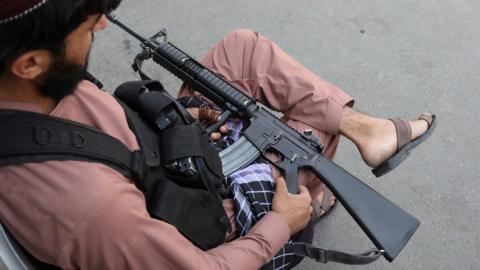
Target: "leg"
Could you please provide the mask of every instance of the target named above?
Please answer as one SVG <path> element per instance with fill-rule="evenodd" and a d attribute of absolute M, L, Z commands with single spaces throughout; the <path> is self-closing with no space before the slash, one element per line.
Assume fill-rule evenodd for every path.
<path fill-rule="evenodd" d="M 397 139 L 395 126 L 392 121 L 385 119 L 372 117 L 355 111 L 351 108 L 345 107 L 343 111 L 340 123 L 340 133 L 350 139 L 357 146 L 364 161 L 371 167 L 376 167 L 385 160 L 394 154 L 397 150 Z M 428 123 L 423 120 L 414 120 L 409 122 L 411 129 L 411 135 L 410 140 L 416 139 L 426 131 L 428 127 Z"/>
<path fill-rule="evenodd" d="M 202 62 L 205 66 L 218 73 L 248 94 L 271 108 L 284 113 L 285 120 L 307 125 L 320 132 L 319 136 L 326 146 L 324 154 L 333 158 L 338 141 L 337 134 L 342 134 L 354 142 L 358 148 L 365 162 L 373 168 L 389 157 L 396 151 L 396 143 L 397 139 L 392 122 L 385 119 L 371 117 L 352 110 L 353 100 L 345 93 L 333 85 L 323 80 L 308 70 L 288 55 L 270 40 L 255 32 L 247 30 L 238 30 L 230 33 L 220 42 L 207 53 Z M 424 120 L 408 122 L 412 129 L 412 140 L 425 132 L 427 126 Z M 184 86 L 180 92 L 180 96 L 191 95 L 194 91 Z"/>
<path fill-rule="evenodd" d="M 257 33 L 247 30 L 238 30 L 228 34 L 224 39 L 208 52 L 202 62 L 214 71 L 220 74 L 251 96 L 273 109 L 284 113 L 285 119 L 304 123 L 326 134 L 342 134 L 354 142 L 367 165 L 375 167 L 391 156 L 397 149 L 397 139 L 395 127 L 392 122 L 385 119 L 375 118 L 352 110 L 353 100 L 341 90 L 318 77 L 289 56 L 273 42 Z M 426 131 L 428 124 L 422 120 L 409 122 L 412 132 L 410 139 L 415 139 Z M 180 95 L 188 94 L 192 90 L 184 89 Z M 321 137 L 323 143 L 328 145 L 326 138 Z"/>

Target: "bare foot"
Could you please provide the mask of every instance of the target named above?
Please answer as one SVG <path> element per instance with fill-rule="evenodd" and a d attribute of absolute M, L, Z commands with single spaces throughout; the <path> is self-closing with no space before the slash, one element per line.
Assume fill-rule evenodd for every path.
<path fill-rule="evenodd" d="M 372 117 L 355 111 L 350 108 L 345 108 L 341 123 L 340 132 L 355 143 L 363 159 L 367 165 L 374 168 L 393 155 L 397 150 L 397 137 L 395 127 L 392 121 L 385 119 Z M 428 129 L 428 125 L 427 121 L 421 119 L 419 120 L 410 120 L 409 122 L 412 132 L 411 140 L 415 139 L 424 133 Z"/>

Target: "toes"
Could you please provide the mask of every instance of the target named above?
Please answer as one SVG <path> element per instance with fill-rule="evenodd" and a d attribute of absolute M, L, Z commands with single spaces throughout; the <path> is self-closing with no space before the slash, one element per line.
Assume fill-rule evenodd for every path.
<path fill-rule="evenodd" d="M 321 202 L 323 202 L 323 197 L 324 193 L 323 191 L 321 192 L 317 195 L 316 199 L 320 206 L 322 205 Z"/>
<path fill-rule="evenodd" d="M 332 195 L 330 198 L 329 202 L 331 207 L 336 203 L 336 197 Z"/>
<path fill-rule="evenodd" d="M 410 121 L 410 124 L 412 132 L 412 140 L 417 138 L 423 134 L 428 128 L 428 123 L 427 121 L 423 119 L 419 119 L 419 120 Z"/>

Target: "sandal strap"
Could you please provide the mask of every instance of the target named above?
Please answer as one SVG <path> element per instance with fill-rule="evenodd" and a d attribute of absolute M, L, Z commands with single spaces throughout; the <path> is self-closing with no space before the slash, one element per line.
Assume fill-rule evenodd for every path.
<path fill-rule="evenodd" d="M 397 140 L 397 151 L 407 144 L 411 141 L 412 133 L 411 127 L 408 121 L 402 119 L 396 118 L 391 118 L 393 119 L 388 119 L 393 122 L 396 130 Z"/>
<path fill-rule="evenodd" d="M 325 212 L 328 212 L 333 205 L 330 204 L 330 199 L 333 194 L 330 189 L 326 187 L 323 192 L 323 198 L 322 207 Z"/>
<path fill-rule="evenodd" d="M 325 187 L 323 191 L 323 199 L 321 203 L 317 200 L 316 199 L 312 200 L 313 214 L 312 218 L 315 219 L 320 217 L 327 213 L 329 211 L 330 211 L 333 206 L 336 202 L 332 205 L 330 203 L 330 199 L 333 194 L 331 190 L 326 187 Z"/>

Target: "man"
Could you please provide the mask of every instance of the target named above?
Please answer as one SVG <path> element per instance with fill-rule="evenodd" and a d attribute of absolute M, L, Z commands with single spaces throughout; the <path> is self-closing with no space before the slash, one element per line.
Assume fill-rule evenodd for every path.
<path fill-rule="evenodd" d="M 269 261 L 292 235 L 307 225 L 312 211 L 311 202 L 321 204 L 316 216 L 323 215 L 334 202 L 334 195 L 324 196 L 325 186 L 307 173 L 302 173 L 299 195 L 288 194 L 284 181 L 274 169 L 271 173 L 278 180 L 272 209 L 244 236 L 207 251 L 198 249 L 169 224 L 152 218 L 147 213 L 143 196 L 131 181 L 105 165 L 80 161 L 48 161 L 0 167 L 0 219 L 22 246 L 39 260 L 68 269 L 257 269 Z M 104 14 L 117 7 L 121 0 L 0 0 L 0 109 L 12 109 L 36 112 L 70 120 L 94 127 L 118 139 L 132 151 L 139 148 L 136 138 L 129 128 L 121 107 L 110 95 L 101 91 L 89 82 L 83 81 L 89 53 L 92 45 L 94 33 L 105 28 L 107 24 Z M 285 113 L 287 122 L 299 130 L 311 127 L 327 147 L 324 154 L 333 159 L 340 133 L 355 142 L 368 166 L 377 167 L 398 150 L 395 126 L 392 121 L 372 118 L 352 110 L 353 100 L 336 87 L 320 79 L 293 60 L 270 41 L 254 32 L 243 30 L 232 32 L 204 58 L 205 64 L 268 106 Z M 423 134 L 429 125 L 426 120 L 403 122 L 408 142 Z M 230 218 L 234 216 L 233 203 L 227 199 L 223 205 Z M 191 90 L 185 87 L 180 95 L 191 94 Z"/>

